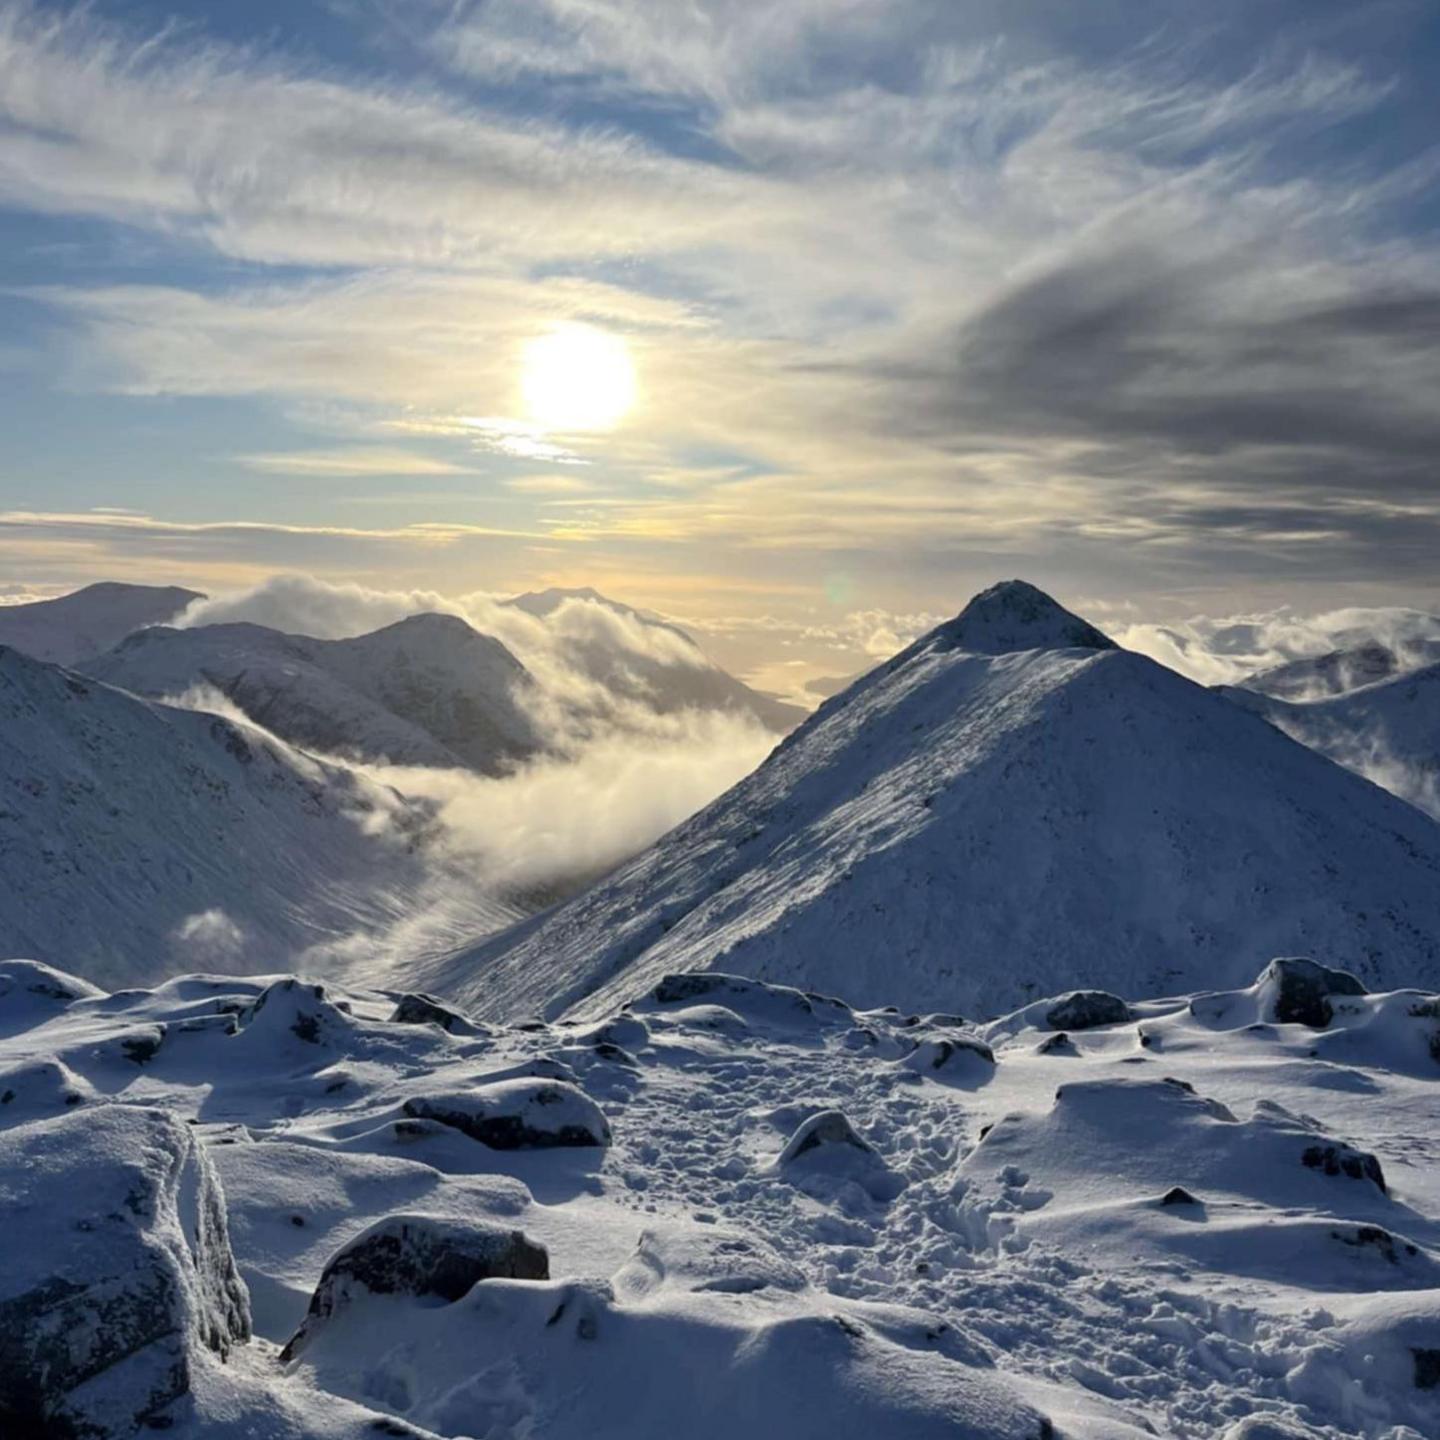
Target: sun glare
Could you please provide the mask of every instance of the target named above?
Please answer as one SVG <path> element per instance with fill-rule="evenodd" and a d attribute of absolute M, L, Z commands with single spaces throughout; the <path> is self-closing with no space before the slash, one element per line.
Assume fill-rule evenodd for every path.
<path fill-rule="evenodd" d="M 635 373 L 628 347 L 621 337 L 586 325 L 564 324 L 527 343 L 524 352 L 521 383 L 525 407 L 531 419 L 548 430 L 565 431 L 605 430 L 615 426 L 633 406 L 636 389 Z"/>

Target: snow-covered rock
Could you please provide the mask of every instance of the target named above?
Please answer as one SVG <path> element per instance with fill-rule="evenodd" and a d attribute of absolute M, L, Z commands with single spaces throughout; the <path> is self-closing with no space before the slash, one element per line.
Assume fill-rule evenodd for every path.
<path fill-rule="evenodd" d="M 97 1092 L 89 1081 L 58 1060 L 47 1057 L 0 1064 L 0 1127 L 19 1125 L 93 1101 Z"/>
<path fill-rule="evenodd" d="M 423 984 L 486 1017 L 537 1013 L 595 1019 L 654 988 L 667 974 L 711 970 L 874 1003 L 991 1016 L 1077 986 L 1136 996 L 1246 983 L 1272 955 L 1305 953 L 1326 965 L 1348 964 L 1367 985 L 1440 984 L 1440 825 L 1228 702 L 1144 657 L 1117 649 L 1077 617 L 1018 582 L 997 589 L 823 706 L 751 776 L 599 885 L 543 918 L 421 969 Z"/>
<path fill-rule="evenodd" d="M 0 1190 L 5 1262 L 0 1268 L 0 1434 L 125 1437 L 144 1424 L 160 1424 L 165 1408 L 186 1393 L 203 1351 L 222 1357 L 249 1337 L 248 1298 L 230 1253 L 224 1204 L 213 1169 L 190 1129 L 162 1111 L 113 1104 L 91 1107 L 0 1133 Z"/>
<path fill-rule="evenodd" d="M 904 1180 L 891 1171 L 875 1147 L 862 1137 L 841 1110 L 825 1110 L 811 1116 L 796 1129 L 775 1162 L 776 1173 L 798 1186 L 825 1194 L 834 1194 L 837 1187 L 855 1185 L 876 1201 L 892 1199 L 904 1186 Z"/>
<path fill-rule="evenodd" d="M 177 696 L 203 686 L 217 689 L 259 725 L 306 750 L 400 764 L 472 769 L 493 775 L 540 750 L 540 740 L 526 706 L 534 687 L 527 671 L 499 641 L 478 632 L 457 616 L 422 612 L 371 634 L 340 640 L 322 640 L 243 623 L 176 629 L 156 626 L 136 633 L 110 652 L 85 663 L 86 674 L 155 699 Z"/>
<path fill-rule="evenodd" d="M 611 1128 L 597 1104 L 573 1085 L 560 1080 L 516 1078 L 479 1085 L 469 1090 L 426 1093 L 405 1100 L 405 1113 L 413 1118 L 433 1120 L 454 1128 L 496 1150 L 605 1147 L 611 1143 Z"/>
<path fill-rule="evenodd" d="M 593 1023 L 490 1027 L 481 1039 L 393 1021 L 396 993 L 279 977 L 189 976 L 108 996 L 57 972 L 0 966 L 50 992 L 24 1000 L 24 1024 L 0 1027 L 0 1069 L 83 1082 L 94 1098 L 0 1132 L 0 1141 L 74 1125 L 78 1141 L 52 1160 L 89 1167 L 88 1121 L 101 1151 L 144 1153 L 118 1116 L 203 1150 L 223 1182 L 229 1238 L 258 1338 L 219 1354 L 192 1345 L 187 1393 L 156 1412 L 175 1440 L 359 1440 L 375 1436 L 690 1434 L 728 1440 L 740 1429 L 812 1436 L 855 1433 L 1109 1440 L 1220 1435 L 1245 1418 L 1296 1428 L 1312 1440 L 1408 1440 L 1440 1432 L 1440 1184 L 1433 1139 L 1435 997 L 1412 991 L 1333 995 L 1326 1028 L 1264 1018 L 1260 984 L 1209 996 L 1128 997 L 1131 1020 L 1068 1033 L 1046 1028 L 1049 1000 L 974 1032 L 955 1014 L 852 1008 L 736 976 L 698 993 L 684 985 Z M 609 1146 L 496 1150 L 449 1124 L 404 1114 L 407 1101 L 507 1086 L 573 1086 L 577 1080 L 615 1125 Z M 45 1272 L 96 1237 L 70 1222 L 124 1212 L 124 1186 L 74 1179 L 45 1233 L 31 1229 L 55 1192 L 47 1167 L 7 1161 L 0 1171 L 0 1271 Z M 516 1232 L 548 1254 L 551 1279 L 482 1278 L 448 1258 L 471 1239 Z M 318 1322 L 290 1361 L 279 1361 L 336 1257 Z M 941 1046 L 981 1035 L 997 1063 L 963 1046 L 938 1073 L 923 1068 Z M 163 1042 L 142 1065 L 125 1055 L 123 1040 L 163 1030 Z M 708 1009 L 728 1012 L 723 1027 L 686 1019 Z M 629 1064 L 603 1059 L 599 1044 L 623 1044 Z M 197 1189 L 175 1186 L 182 1215 Z M 1037 1048 L 1066 1033 L 1064 1052 Z"/>
<path fill-rule="evenodd" d="M 342 1248 L 326 1265 L 312 1298 L 306 1320 L 281 1353 L 282 1362 L 301 1356 L 319 1331 L 339 1313 L 371 1296 L 433 1297 L 449 1304 L 461 1299 L 478 1281 L 498 1277 L 523 1280 L 549 1279 L 549 1261 L 546 1249 L 529 1241 L 522 1232 L 471 1221 L 447 1220 L 418 1215 L 393 1215 L 379 1221 Z"/>

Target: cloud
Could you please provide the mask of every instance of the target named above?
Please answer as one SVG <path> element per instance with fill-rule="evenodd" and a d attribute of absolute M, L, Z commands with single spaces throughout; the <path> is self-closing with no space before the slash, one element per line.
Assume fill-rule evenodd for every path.
<path fill-rule="evenodd" d="M 379 476 L 422 477 L 474 474 L 475 470 L 435 457 L 383 446 L 354 446 L 339 449 L 245 454 L 231 457 L 247 468 L 265 472 L 303 477 L 334 478 Z"/>
<path fill-rule="evenodd" d="M 1123 647 L 1141 652 L 1203 684 L 1240 684 L 1249 677 L 1284 664 L 1376 642 L 1396 652 L 1404 663 L 1426 663 L 1425 642 L 1440 643 L 1440 616 L 1404 607 L 1347 607 L 1313 614 L 1299 613 L 1289 608 L 1223 617 L 1197 617 L 1161 624 L 1142 622 L 1107 626 L 1107 632 Z"/>
<path fill-rule="evenodd" d="M 724 678 L 694 641 L 674 627 L 588 596 L 556 594 L 553 605 L 542 615 L 482 591 L 454 597 L 427 590 L 379 590 L 351 582 L 331 583 L 306 574 L 273 575 L 259 585 L 195 601 L 175 623 L 184 628 L 246 621 L 286 632 L 336 639 L 368 633 L 417 613 L 432 611 L 460 616 L 477 630 L 501 641 L 538 682 L 525 699 L 538 729 L 555 752 L 572 757 L 613 735 L 645 736 L 668 745 L 679 716 L 688 708 L 724 704 Z"/>
<path fill-rule="evenodd" d="M 487 780 L 466 772 L 373 766 L 368 773 L 407 794 L 436 801 L 448 858 L 471 867 L 501 893 L 511 895 L 574 888 L 640 850 L 748 774 L 772 750 L 776 736 L 737 716 L 688 712 L 652 724 L 647 735 L 612 733 L 594 740 L 571 758 L 541 760 L 502 780 Z"/>
<path fill-rule="evenodd" d="M 221 971 L 233 969 L 246 948 L 246 932 L 223 909 L 213 908 L 186 916 L 174 929 L 171 940 L 176 949 L 184 951 L 188 962 L 193 961 L 197 968 L 214 968 Z"/>
<path fill-rule="evenodd" d="M 424 442 L 433 465 L 590 462 L 583 482 L 509 480 L 503 501 L 537 514 L 531 541 L 584 542 L 611 561 L 667 552 L 671 569 L 763 567 L 779 552 L 811 579 L 841 553 L 866 558 L 898 585 L 980 567 L 1000 551 L 1042 568 L 1059 555 L 1081 583 L 1193 592 L 1201 573 L 1258 588 L 1317 574 L 1384 584 L 1424 574 L 1440 534 L 1428 459 L 1435 453 L 1440 260 L 1428 231 L 1407 222 L 1433 186 L 1434 158 L 1405 140 L 1406 87 L 1360 62 L 1364 25 L 1335 7 L 1224 8 L 1224 20 L 1155 35 L 1144 7 L 1108 6 L 1079 25 L 1067 5 L 959 6 L 931 0 L 789 0 L 761 7 L 734 0 L 501 0 L 360 7 L 426 76 L 404 81 L 268 50 L 206 44 L 193 29 L 152 36 L 96 17 L 0 1 L 0 197 L 28 209 L 121 222 L 175 253 L 245 258 L 187 284 L 72 283 L 25 292 L 63 318 L 70 384 L 140 396 L 256 396 L 295 412 L 349 406 L 365 432 L 303 459 L 264 449 L 253 463 L 298 473 L 371 474 L 354 441 Z M 614 434 L 586 439 L 541 434 L 518 418 L 514 358 L 537 331 L 567 319 L 613 328 L 631 345 L 645 400 Z M 1358 153 L 1356 137 L 1384 132 L 1384 154 Z M 235 537 L 235 551 L 272 544 L 270 531 Z M 939 607 L 938 580 L 911 607 Z"/>

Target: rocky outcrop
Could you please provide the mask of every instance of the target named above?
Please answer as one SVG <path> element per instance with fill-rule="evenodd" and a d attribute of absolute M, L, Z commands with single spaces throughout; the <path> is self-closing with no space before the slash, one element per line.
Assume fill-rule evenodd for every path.
<path fill-rule="evenodd" d="M 1096 990 L 1075 991 L 1054 1003 L 1046 1013 L 1045 1021 L 1049 1028 L 1059 1031 L 1079 1031 L 1108 1025 L 1128 1023 L 1132 1017 L 1128 1005 L 1120 998 L 1110 993 Z"/>
<path fill-rule="evenodd" d="M 283 1362 L 298 1357 L 327 1320 L 365 1295 L 402 1295 L 437 1298 L 451 1303 L 461 1298 L 479 1281 L 489 1278 L 544 1280 L 549 1278 L 548 1252 L 519 1232 L 471 1221 L 398 1214 L 379 1221 L 338 1251 L 325 1266 L 304 1322 L 280 1354 Z"/>
<path fill-rule="evenodd" d="M 560 1080 L 517 1078 L 455 1091 L 412 1097 L 404 1103 L 405 1114 L 413 1118 L 434 1120 L 458 1130 L 498 1151 L 571 1147 L 606 1147 L 611 1141 L 611 1130 L 597 1104 L 575 1086 Z"/>
<path fill-rule="evenodd" d="M 249 1299 L 231 1254 L 222 1195 L 214 1171 L 191 1131 L 163 1111 L 108 1104 L 90 1106 L 0 1134 L 0 1208 L 6 1215 L 6 1265 L 0 1269 L 0 1434 L 103 1437 L 127 1435 L 138 1425 L 159 1423 L 162 1410 L 189 1389 L 194 1366 L 206 1351 L 223 1358 L 250 1334 Z"/>
<path fill-rule="evenodd" d="M 411 1025 L 432 1024 L 452 1035 L 473 1035 L 478 1033 L 478 1027 L 459 1012 L 445 1005 L 433 997 L 420 992 L 402 994 L 390 1018 L 390 1023 Z"/>
<path fill-rule="evenodd" d="M 1335 1016 L 1331 997 L 1366 995 L 1366 988 L 1356 977 L 1345 971 L 1324 966 L 1308 958 L 1290 957 L 1273 959 L 1258 980 L 1262 1014 L 1274 1023 L 1296 1023 L 1319 1029 L 1326 1028 Z"/>

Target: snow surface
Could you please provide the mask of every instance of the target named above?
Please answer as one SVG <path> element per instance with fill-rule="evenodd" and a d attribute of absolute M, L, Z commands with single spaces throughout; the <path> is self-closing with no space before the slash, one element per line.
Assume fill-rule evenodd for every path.
<path fill-rule="evenodd" d="M 134 634 L 109 653 L 88 662 L 83 668 L 93 677 L 153 698 L 176 697 L 206 686 L 220 692 L 258 724 L 296 745 L 329 755 L 498 774 L 541 750 L 541 741 L 524 703 L 534 687 L 526 670 L 502 644 L 452 615 L 422 612 L 370 634 L 342 640 L 320 640 L 244 623 L 177 629 L 156 626 Z"/>
<path fill-rule="evenodd" d="M 599 1016 L 654 985 L 665 973 L 713 968 L 878 1003 L 992 1016 L 1038 996 L 1086 986 L 1134 996 L 1242 983 L 1275 954 L 1300 953 L 1354 969 L 1371 985 L 1440 984 L 1440 825 L 1287 737 L 1256 716 L 1144 657 L 1124 651 L 1029 586 L 1014 581 L 981 595 L 961 614 L 826 704 L 751 776 L 599 885 L 553 912 L 418 969 L 415 983 L 490 1016 Z"/>
<path fill-rule="evenodd" d="M 994 1440 L 1123 1440 L 1126 1436 L 1421 1440 L 1440 1431 L 1440 1213 L 1433 1096 L 1440 1076 L 1440 998 L 1417 992 L 1334 994 L 1326 1028 L 1274 1022 L 1278 973 L 1236 991 L 1135 1002 L 1132 1020 L 1070 1034 L 1068 1046 L 1046 1048 L 1051 1000 L 975 1031 L 954 1017 L 853 1010 L 841 1001 L 710 972 L 672 977 L 628 1009 L 592 1023 L 471 1029 L 391 1022 L 398 996 L 275 978 L 190 977 L 110 996 L 30 964 L 0 965 L 0 1066 L 53 1063 L 84 1079 L 92 1096 L 57 1120 L 36 1111 L 12 1132 L 43 1136 L 93 1117 L 168 1113 L 202 1143 L 219 1180 L 257 1338 L 221 1355 L 196 1346 L 190 1393 L 161 1412 L 176 1438 L 313 1436 L 630 1437 L 639 1435 L 966 1436 Z M 523 1074 L 573 1085 L 606 1115 L 609 1147 L 497 1151 L 455 1129 L 405 1114 L 407 1100 L 438 1090 L 479 1092 Z M 404 1293 L 403 1275 L 435 1272 L 445 1236 L 505 1231 L 546 1249 L 550 1279 L 483 1278 L 459 1296 Z M 375 1289 L 356 1273 L 292 1361 L 280 1361 L 331 1258 L 364 1235 L 422 1236 L 425 1265 L 401 1264 Z M 105 1206 L 129 1153 L 95 1161 L 94 1187 L 66 1196 L 67 1214 Z M 910 1061 L 958 1041 L 966 1064 L 953 1076 Z M 1325 1153 L 1373 1158 L 1378 1181 L 1323 1162 Z M 43 1275 L 62 1258 L 43 1243 L 23 1256 L 25 1276 Z M 17 1264 L 15 1230 L 0 1227 L 0 1271 Z M 65 1264 L 89 1255 L 85 1231 L 69 1229 Z M 140 1032 L 160 1037 L 143 1060 L 121 1043 Z M 24 1174 L 5 1182 L 33 1202 Z"/>
<path fill-rule="evenodd" d="M 0 651 L 0 951 L 72 966 L 100 984 L 147 982 L 201 964 L 237 971 L 272 968 L 314 948 L 380 929 L 414 911 L 434 870 L 420 855 L 429 813 L 349 769 L 317 761 L 260 732 L 221 717 L 156 704 L 9 649 Z M 485 898 L 477 884 L 468 924 L 481 927 L 514 918 L 516 910 Z"/>
<path fill-rule="evenodd" d="M 54 599 L 12 606 L 0 606 L 0 646 L 11 646 L 34 658 L 70 666 L 107 651 L 132 632 L 147 626 L 164 624 L 174 619 L 192 603 L 205 598 L 201 593 L 175 587 L 160 587 L 102 582 Z"/>

